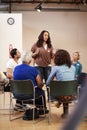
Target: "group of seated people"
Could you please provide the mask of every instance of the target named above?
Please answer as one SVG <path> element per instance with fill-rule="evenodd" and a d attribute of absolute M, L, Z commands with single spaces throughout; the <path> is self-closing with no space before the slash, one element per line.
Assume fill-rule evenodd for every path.
<path fill-rule="evenodd" d="M 7 77 L 3 77 L 4 80 L 5 78 L 8 83 L 8 79 L 20 80 L 24 80 L 31 79 L 35 87 L 35 93 L 36 97 L 40 96 L 41 95 L 43 96 L 45 109 L 45 113 L 48 113 L 49 111 L 48 109 L 47 111 L 46 100 L 45 93 L 43 89 L 44 84 L 43 83 L 40 76 L 39 72 L 35 67 L 31 66 L 30 65 L 31 60 L 31 56 L 29 52 L 30 51 L 24 51 L 21 56 L 20 52 L 19 52 L 16 48 L 12 49 L 10 53 L 11 57 L 7 64 L 7 71 L 6 73 Z M 79 60 L 79 54 L 80 53 L 76 52 L 73 54 L 73 58 L 72 62 L 70 56 L 69 52 L 63 49 L 59 49 L 55 52 L 54 59 L 54 66 L 52 68 L 51 73 L 50 73 L 48 78 L 46 82 L 46 86 L 49 86 L 50 83 L 55 77 L 57 81 L 61 81 L 74 80 L 78 77 L 82 70 L 82 66 L 78 60 Z M 14 95 L 17 99 L 16 101 L 15 108 L 16 109 L 21 105 L 23 104 L 18 100 L 20 97 L 21 96 L 26 99 L 30 97 L 26 97 L 26 95 L 17 95 L 15 92 Z M 68 115 L 68 103 L 64 103 L 66 104 L 63 104 L 63 112 L 62 117 L 66 117 L 64 116 Z M 39 113 L 42 114 L 44 113 L 43 109 L 41 106 L 39 109 Z M 42 105 L 42 100 L 40 99 L 38 99 L 37 104 Z M 21 58 L 21 63 L 18 63 L 20 56 Z M 57 104 L 58 108 L 60 104 L 59 102 L 59 104 L 59 105 Z"/>

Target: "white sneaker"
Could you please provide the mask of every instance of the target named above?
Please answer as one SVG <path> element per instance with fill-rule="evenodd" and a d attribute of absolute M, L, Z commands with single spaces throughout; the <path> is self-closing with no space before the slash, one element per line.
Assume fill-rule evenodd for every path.
<path fill-rule="evenodd" d="M 14 109 L 14 110 L 22 112 L 26 110 L 26 106 L 24 104 L 24 106 L 20 104 L 16 103 Z"/>

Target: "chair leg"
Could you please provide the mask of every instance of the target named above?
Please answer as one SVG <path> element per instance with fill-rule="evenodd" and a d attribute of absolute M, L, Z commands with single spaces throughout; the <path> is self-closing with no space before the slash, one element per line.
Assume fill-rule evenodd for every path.
<path fill-rule="evenodd" d="M 15 99 L 11 99 L 14 97 L 11 96 L 11 92 L 10 94 L 10 102 L 9 115 L 9 120 L 12 121 L 23 117 L 23 115 L 15 118 L 12 118 L 13 112 L 12 114 L 12 110 L 14 113 L 15 110 L 13 108 L 13 101 L 11 101 Z"/>
<path fill-rule="evenodd" d="M 49 98 L 49 110 L 48 119 L 48 123 L 50 123 L 51 117 L 51 100 Z"/>
<path fill-rule="evenodd" d="M 77 95 L 78 101 L 80 99 L 80 95 L 81 87 L 80 84 L 77 89 Z"/>
<path fill-rule="evenodd" d="M 69 108 L 68 110 L 69 106 L 69 104 L 67 103 L 63 103 L 63 115 L 62 113 L 61 117 L 64 118 L 68 115 L 69 111 L 68 112 Z"/>
<path fill-rule="evenodd" d="M 11 93 L 10 95 L 10 106 L 9 110 L 10 108 L 9 115 L 9 119 L 11 122 L 11 112 L 12 102 Z"/>
<path fill-rule="evenodd" d="M 49 88 L 47 88 L 47 93 L 48 103 L 49 101 Z"/>
<path fill-rule="evenodd" d="M 46 116 L 45 111 L 46 108 L 44 104 L 45 104 L 44 101 L 43 95 L 42 97 L 42 104 L 44 112 L 45 117 Z"/>
<path fill-rule="evenodd" d="M 48 119 L 48 123 L 50 123 L 51 115 L 51 101 L 50 92 L 50 88 L 48 88 L 49 98 L 48 102 L 49 106 L 49 110 Z"/>

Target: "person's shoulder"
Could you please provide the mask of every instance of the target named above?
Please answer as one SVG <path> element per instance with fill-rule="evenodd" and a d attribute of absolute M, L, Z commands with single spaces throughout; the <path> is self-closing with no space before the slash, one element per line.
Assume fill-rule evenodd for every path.
<path fill-rule="evenodd" d="M 56 65 L 52 66 L 52 68 L 59 68 L 57 67 L 59 66 Z"/>
<path fill-rule="evenodd" d="M 81 64 L 80 61 L 77 61 L 77 64 Z"/>
<path fill-rule="evenodd" d="M 36 43 L 34 43 L 31 48 L 32 53 L 33 52 L 33 50 L 34 52 L 37 47 Z"/>
<path fill-rule="evenodd" d="M 12 58 L 8 60 L 7 65 L 7 66 L 13 64 L 14 62 L 14 60 Z"/>
<path fill-rule="evenodd" d="M 15 61 L 13 59 L 13 58 L 10 58 L 7 63 Z"/>
<path fill-rule="evenodd" d="M 37 70 L 34 66 L 28 65 L 28 69 L 29 68 L 33 70 Z"/>
<path fill-rule="evenodd" d="M 33 66 L 29 66 L 28 68 L 31 72 L 32 70 L 32 73 L 37 74 L 39 74 L 38 70 Z"/>
<path fill-rule="evenodd" d="M 35 42 L 32 46 L 32 47 L 36 47 L 37 45 Z"/>
<path fill-rule="evenodd" d="M 60 67 L 56 65 L 51 68 L 54 70 L 58 70 Z"/>
<path fill-rule="evenodd" d="M 34 66 L 30 66 L 32 69 L 37 71 L 37 70 Z"/>
<path fill-rule="evenodd" d="M 83 65 L 79 62 L 81 61 L 77 61 L 76 65 L 78 66 L 82 66 Z"/>
<path fill-rule="evenodd" d="M 70 68 L 74 70 L 76 69 L 74 65 L 70 65 L 72 66 Z"/>

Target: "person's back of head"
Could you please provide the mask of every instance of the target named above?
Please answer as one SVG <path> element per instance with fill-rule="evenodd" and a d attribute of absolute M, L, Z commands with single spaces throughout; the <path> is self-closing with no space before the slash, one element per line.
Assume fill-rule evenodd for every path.
<path fill-rule="evenodd" d="M 68 51 L 62 49 L 58 49 L 55 54 L 54 61 L 55 65 L 56 65 L 60 66 L 65 64 L 69 67 L 71 67 L 71 62 L 70 55 Z"/>
<path fill-rule="evenodd" d="M 24 63 L 29 64 L 31 61 L 31 53 L 28 51 L 24 51 L 21 56 L 22 63 Z"/>

